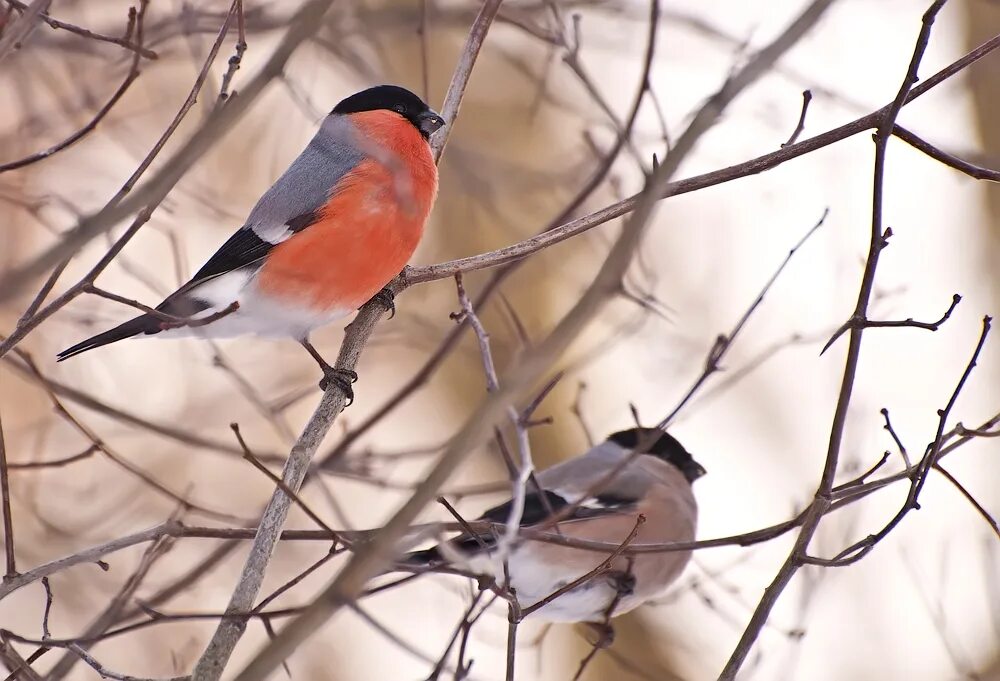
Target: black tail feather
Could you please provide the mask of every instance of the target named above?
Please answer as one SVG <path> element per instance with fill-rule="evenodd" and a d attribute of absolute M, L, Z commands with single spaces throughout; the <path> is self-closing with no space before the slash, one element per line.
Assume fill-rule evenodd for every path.
<path fill-rule="evenodd" d="M 403 564 L 417 566 L 429 566 L 442 562 L 442 557 L 437 546 L 426 549 L 404 554 L 398 561 Z"/>
<path fill-rule="evenodd" d="M 141 334 L 153 334 L 160 331 L 160 322 L 150 315 L 141 315 L 105 332 L 96 335 L 58 353 L 56 361 L 62 361 L 68 358 L 92 349 Z"/>
<path fill-rule="evenodd" d="M 400 562 L 404 564 L 414 566 L 431 567 L 449 563 L 449 559 L 444 555 L 439 545 L 408 553 L 400 558 Z M 490 535 L 481 535 L 477 538 L 468 536 L 458 537 L 450 540 L 449 544 L 463 554 L 469 555 L 481 552 L 484 548 L 488 549 L 494 546 L 496 540 Z"/>

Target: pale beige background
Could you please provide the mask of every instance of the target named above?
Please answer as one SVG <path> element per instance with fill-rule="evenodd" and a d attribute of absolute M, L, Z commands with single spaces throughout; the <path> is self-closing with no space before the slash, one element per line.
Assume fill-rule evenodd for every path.
<path fill-rule="evenodd" d="M 715 335 L 731 327 L 794 242 L 829 207 L 828 222 L 788 267 L 726 362 L 731 376 L 773 344 L 804 336 L 721 393 L 713 390 L 727 375 L 718 375 L 673 430 L 710 472 L 697 485 L 703 538 L 742 532 L 783 520 L 807 501 L 821 469 L 846 343 L 818 358 L 822 340 L 853 308 L 869 236 L 872 142 L 864 133 L 769 172 L 666 202 L 643 248 L 631 281 L 669 307 L 665 315 L 649 315 L 623 299 L 597 321 L 564 361 L 572 370 L 541 410 L 556 422 L 531 434 L 537 465 L 544 466 L 583 449 L 586 441 L 569 408 L 583 380 L 583 418 L 598 436 L 630 423 L 629 401 L 648 422 L 663 417 L 696 376 Z M 784 594 L 741 679 L 1000 679 L 1000 557 L 996 535 L 945 480 L 932 475 L 917 511 L 859 565 L 841 570 L 804 569 Z M 890 144 L 885 219 L 896 234 L 880 265 L 873 317 L 936 319 L 957 291 L 965 300 L 941 331 L 875 330 L 867 335 L 843 454 L 866 468 L 891 446 L 878 410 L 885 405 L 911 451 L 921 451 L 976 342 L 981 315 L 996 312 L 997 188 L 970 180 L 895 141 Z M 498 24 L 489 36 L 441 170 L 441 196 L 415 263 L 429 263 L 497 247 L 537 231 L 582 183 L 595 158 L 581 137 L 587 131 L 604 147 L 613 139 L 606 119 L 558 58 L 511 26 Z M 110 290 L 151 303 L 178 283 L 169 243 L 175 237 L 188 273 L 217 247 L 313 133 L 320 116 L 343 96 L 372 82 L 393 81 L 421 90 L 417 4 L 338 2 L 322 35 L 340 54 L 310 43 L 293 58 L 287 86 L 276 82 L 241 124 L 186 177 L 101 281 Z M 802 88 L 815 89 L 805 134 L 816 134 L 889 102 L 906 68 L 924 0 L 842 1 L 765 79 L 735 102 L 679 174 L 688 177 L 776 149 L 796 124 Z M 130 312 L 106 301 L 84 298 L 59 314 L 23 343 L 50 376 L 137 414 L 225 441 L 235 420 L 258 451 L 281 451 L 319 400 L 315 390 L 286 412 L 284 428 L 267 424 L 196 342 L 126 342 L 56 366 L 53 353 Z M 56 158 L 0 177 L 3 223 L 0 267 L 24 261 L 82 212 L 98 209 L 129 174 L 182 101 L 220 22 L 189 38 L 174 36 L 99 130 Z M 616 651 L 657 678 L 714 679 L 790 545 L 790 536 L 756 548 L 700 551 L 670 598 L 619 619 Z M 18 562 L 24 568 L 162 521 L 174 506 L 108 461 L 96 458 L 65 468 L 12 475 Z M 51 143 L 86 122 L 128 68 L 113 47 L 85 56 L 69 49 L 80 40 L 42 28 L 38 39 L 0 65 L 0 159 L 9 160 Z M 673 135 L 742 56 L 780 31 L 802 2 L 666 2 L 653 81 Z M 204 506 L 252 519 L 268 497 L 271 485 L 245 463 L 176 444 L 73 407 L 123 457 Z M 408 291 L 363 358 L 356 399 L 328 441 L 369 414 L 420 365 L 451 326 L 447 313 L 457 309 L 452 283 L 444 281 Z M 998 167 L 997 92 L 1000 62 L 994 57 L 904 109 L 900 122 L 949 151 Z M 388 641 L 356 614 L 344 612 L 289 661 L 295 679 L 419 679 L 431 666 Z M 356 448 L 388 452 L 441 443 L 484 387 L 474 344 L 467 341 L 439 375 Z M 616 225 L 610 224 L 534 259 L 503 290 L 531 338 L 541 338 L 592 277 Z M 603 9 L 581 5 L 584 63 L 621 116 L 631 102 L 642 54 L 647 6 L 631 3 Z M 436 658 L 464 606 L 465 584 L 436 577 L 367 601 L 365 610 L 423 655 Z M 79 451 L 86 443 L 53 415 L 43 393 L 0 365 L 0 403 L 11 461 L 48 460 Z M 139 677 L 186 673 L 215 625 L 187 622 L 156 627 L 99 645 L 94 652 L 110 668 Z M 141 549 L 110 556 L 111 572 L 84 565 L 54 577 L 53 634 L 81 633 L 134 567 Z M 246 339 L 219 344 L 228 360 L 269 400 L 314 383 L 315 367 L 293 343 Z M 928 75 L 1000 29 L 996 3 L 955 0 L 941 13 L 921 72 Z M 325 481 L 343 516 L 316 485 L 303 495 L 333 524 L 374 527 L 394 509 L 402 494 L 332 476 Z M 825 520 L 813 549 L 824 556 L 882 526 L 906 495 L 901 485 Z M 557 627 L 518 655 L 518 680 L 570 678 L 587 646 L 570 627 Z M 949 457 L 948 467 L 995 517 L 1000 511 L 1000 441 L 984 439 Z M 439 106 L 470 17 L 452 3 L 430 18 L 430 102 Z M 970 426 L 997 412 L 1000 346 L 994 337 L 952 416 Z M 238 551 L 164 611 L 222 609 L 244 556 Z M 473 678 L 502 678 L 506 622 L 501 612 L 478 626 L 472 639 Z M 0 602 L 0 626 L 38 636 L 43 594 L 36 584 Z M 183 540 L 155 567 L 139 594 L 150 594 L 212 550 L 210 540 Z M 118 33 L 126 4 L 53 2 L 53 14 Z M 495 305 L 483 314 L 501 367 L 515 357 L 520 343 L 511 317 Z M 325 546 L 283 545 L 264 587 L 275 588 L 325 551 Z M 627 153 L 614 168 L 615 182 L 587 203 L 592 210 L 638 188 L 641 178 Z M 484 451 L 454 476 L 453 485 L 502 477 L 496 452 Z M 265 59 L 279 31 L 255 32 L 235 87 Z M 644 108 L 636 140 L 646 159 L 663 149 L 655 116 Z M 419 481 L 424 458 L 376 469 L 394 482 Z M 62 285 L 75 281 L 107 247 L 99 238 L 67 269 Z M 337 569 L 330 566 L 285 597 L 287 606 L 305 602 Z M 237 671 L 266 638 L 260 625 L 251 625 L 231 668 Z M 638 679 L 600 655 L 587 679 Z M 27 296 L 0 310 L 0 330 L 9 331 L 28 301 Z M 332 356 L 343 333 L 336 325 L 313 339 Z M 176 18 L 180 4 L 153 2 L 150 21 Z M 181 135 L 212 105 L 217 85 L 210 84 Z M 15 203 L 55 195 L 35 216 Z M 470 515 L 497 498 L 463 500 Z M 267 12 L 279 17 L 292 7 L 270 2 Z M 81 663 L 72 678 L 97 677 Z M 292 527 L 311 526 L 295 511 Z M 227 41 L 214 77 L 232 50 Z"/>

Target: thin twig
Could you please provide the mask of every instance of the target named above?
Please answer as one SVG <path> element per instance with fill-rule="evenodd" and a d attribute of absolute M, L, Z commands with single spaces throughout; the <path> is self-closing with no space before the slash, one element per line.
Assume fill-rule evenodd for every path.
<path fill-rule="evenodd" d="M 46 159 L 73 145 L 94 130 L 128 90 L 140 73 L 139 67 L 141 56 L 141 52 L 135 51 L 131 66 L 125 78 L 109 99 L 86 125 L 56 144 L 17 160 L 0 164 L 0 173 L 18 169 Z M 149 0 L 140 0 L 139 10 L 130 9 L 130 20 L 135 24 L 134 33 L 136 37 L 136 42 L 140 49 L 143 42 L 143 23 Z"/>
<path fill-rule="evenodd" d="M 0 414 L 0 501 L 2 505 L 4 537 L 5 563 L 5 573 L 3 579 L 4 584 L 18 575 L 16 569 L 13 521 L 11 511 L 10 492 L 5 440 L 2 421 L 2 414 Z"/>
<path fill-rule="evenodd" d="M 806 117 L 809 105 L 812 99 L 812 92 L 808 89 L 802 92 L 802 103 L 800 115 L 796 126 L 792 133 L 786 142 L 780 145 L 782 149 L 795 143 L 804 130 Z"/>
<path fill-rule="evenodd" d="M 54 598 L 50 583 L 49 577 L 42 577 L 41 582 L 44 589 L 46 597 L 42 620 L 42 638 L 46 639 L 51 637 L 49 625 L 49 620 Z"/>
<path fill-rule="evenodd" d="M 983 318 L 982 331 L 975 349 L 945 408 L 939 410 L 937 431 L 933 442 L 928 446 L 924 455 L 908 473 L 910 488 L 904 502 L 898 511 L 882 529 L 849 546 L 830 559 L 817 558 L 803 553 L 799 558 L 803 563 L 831 567 L 842 567 L 852 565 L 865 556 L 879 543 L 892 532 L 909 512 L 920 508 L 919 497 L 930 471 L 939 458 L 945 438 L 945 429 L 948 418 L 979 358 L 991 329 L 991 318 L 987 316 Z"/>
<path fill-rule="evenodd" d="M 935 147 L 907 129 L 897 125 L 893 131 L 894 135 L 930 157 L 975 179 L 996 182 L 1000 182 L 1000 171 L 981 167 L 966 161 Z"/>
<path fill-rule="evenodd" d="M 99 662 L 80 645 L 74 644 L 68 647 L 72 654 L 76 655 L 92 668 L 103 679 L 110 679 L 114 681 L 190 681 L 190 676 L 182 676 L 153 679 L 138 677 L 117 672 L 111 670 Z"/>
<path fill-rule="evenodd" d="M 964 485 L 938 463 L 934 463 L 932 467 L 944 476 L 965 498 L 983 518 L 990 526 L 996 536 L 1000 539 L 1000 526 L 997 521 L 978 501 L 968 490 Z"/>
<path fill-rule="evenodd" d="M 795 254 L 824 223 L 829 213 L 829 209 L 825 209 L 818 221 L 811 227 L 789 251 L 755 298 L 728 334 L 718 336 L 709 350 L 701 373 L 670 413 L 661 420 L 658 427 L 665 430 L 700 389 L 710 376 L 720 370 L 720 363 L 753 314 L 758 308 L 771 288 Z"/>
<path fill-rule="evenodd" d="M 452 131 L 452 127 L 457 119 L 466 88 L 481 48 L 492 23 L 502 4 L 502 0 L 485 0 L 482 5 L 473 23 L 455 68 L 440 112 L 445 124 L 430 143 L 435 162 L 439 161 Z"/>
<path fill-rule="evenodd" d="M 105 610 L 94 620 L 81 637 L 83 639 L 92 639 L 100 635 L 114 623 L 120 613 L 131 599 L 155 562 L 170 549 L 172 539 L 164 535 L 151 544 L 143 554 L 137 567 L 115 595 Z M 81 643 L 66 653 L 47 674 L 46 681 L 58 681 L 66 676 L 80 658 L 80 651 L 90 646 L 86 643 Z"/>
<path fill-rule="evenodd" d="M 98 452 L 99 448 L 94 445 L 90 445 L 83 451 L 77 454 L 55 460 L 18 463 L 12 463 L 8 464 L 8 470 L 36 470 L 59 467 L 65 466 L 92 457 L 94 453 Z"/>
<path fill-rule="evenodd" d="M 880 411 L 884 419 L 884 424 L 883 428 L 889 433 L 896 445 L 907 469 L 911 467 L 910 460 L 905 446 L 893 427 L 889 416 L 889 412 L 887 408 L 882 408 Z"/>
<path fill-rule="evenodd" d="M 578 681 L 589 664 L 600 650 L 607 648 L 613 640 L 613 631 L 610 624 L 610 620 L 621 599 L 622 599 L 626 591 L 618 590 L 604 612 L 601 627 L 604 630 L 601 638 L 596 641 L 587 656 L 582 660 L 572 681 Z M 630 557 L 627 564 L 626 575 L 632 575 L 633 561 Z"/>
<path fill-rule="evenodd" d="M 139 211 L 132 223 L 117 240 L 114 244 L 77 284 L 71 287 L 51 303 L 30 316 L 23 315 L 14 330 L 0 345 L 0 357 L 3 357 L 32 331 L 49 317 L 81 294 L 85 285 L 92 284 L 150 218 L 152 213 L 152 206 L 147 206 Z M 189 93 L 170 123 L 135 170 L 108 203 L 106 208 L 117 206 L 132 189 L 160 153 L 195 103 L 225 36 L 232 17 L 232 11 L 227 16 Z M 59 272 L 65 268 L 73 254 L 67 254 L 58 265 L 30 306 L 29 310 L 38 307 L 54 284 Z"/>
<path fill-rule="evenodd" d="M 425 681 L 437 681 L 445 667 L 449 654 L 462 633 L 467 631 L 473 613 L 476 607 L 486 592 L 483 590 L 479 590 L 474 595 L 470 603 L 459 622 L 455 627 L 449 639 L 445 648 L 434 667 Z M 460 674 L 463 669 L 462 661 L 460 656 L 456 669 L 456 677 Z"/>
<path fill-rule="evenodd" d="M 932 331 L 937 331 L 943 323 L 947 321 L 961 300 L 961 296 L 955 293 L 946 312 L 936 321 L 932 322 L 915 321 L 912 317 L 904 320 L 878 320 L 860 319 L 854 316 L 838 328 L 820 351 L 821 356 L 849 329 L 861 326 L 865 328 L 917 328 Z M 891 236 L 891 232 L 887 230 L 885 237 Z"/>
<path fill-rule="evenodd" d="M 521 613 L 522 619 L 542 608 L 566 593 L 593 579 L 607 571 L 617 558 L 622 555 L 635 538 L 639 530 L 646 521 L 645 515 L 639 514 L 631 531 L 626 537 L 607 558 L 590 571 L 568 583 L 535 603 L 528 606 L 522 606 Z"/>
<path fill-rule="evenodd" d="M 863 326 L 850 329 L 849 345 L 840 391 L 831 429 L 823 472 L 813 499 L 792 550 L 764 593 L 742 635 L 720 675 L 720 681 L 733 681 L 767 621 L 772 609 L 787 585 L 803 563 L 803 556 L 824 515 L 831 507 L 830 495 L 839 463 L 840 452 L 860 354 Z M 860 320 L 866 319 L 869 301 L 872 293 L 879 256 L 885 244 L 882 216 L 883 179 L 887 146 L 899 112 L 911 95 L 918 78 L 918 69 L 930 37 L 931 27 L 945 0 L 936 0 L 924 15 L 921 29 L 917 38 L 910 63 L 893 103 L 881 111 L 875 136 L 875 156 L 873 178 L 872 221 L 868 256 L 853 317 Z"/>
<path fill-rule="evenodd" d="M 118 38 L 94 32 L 85 28 L 53 18 L 48 14 L 43 12 L 39 14 L 40 20 L 48 25 L 53 29 L 61 29 L 88 39 L 100 42 L 104 42 L 121 46 L 127 50 L 136 52 L 146 59 L 156 60 L 158 56 L 156 52 L 130 41 L 126 38 Z M 27 5 L 19 0 L 5 0 L 10 7 L 23 11 L 27 8 Z"/>
<path fill-rule="evenodd" d="M 243 452 L 244 459 L 248 461 L 253 467 L 262 473 L 273 483 L 294 501 L 299 507 L 315 524 L 335 537 L 338 537 L 338 533 L 322 520 L 299 495 L 287 486 L 284 482 L 268 469 L 250 449 L 244 439 L 237 423 L 231 423 L 230 426 Z"/>
<path fill-rule="evenodd" d="M 230 84 L 237 70 L 240 68 L 243 56 L 247 48 L 244 14 L 243 0 L 234 0 L 234 5 L 237 16 L 238 39 L 235 48 L 235 53 L 229 60 L 227 69 L 222 78 L 220 93 L 218 99 L 219 104 L 226 102 L 230 96 L 229 90 Z"/>

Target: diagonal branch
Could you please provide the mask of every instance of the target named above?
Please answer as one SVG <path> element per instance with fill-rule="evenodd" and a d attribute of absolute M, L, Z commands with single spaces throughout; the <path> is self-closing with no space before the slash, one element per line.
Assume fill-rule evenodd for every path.
<path fill-rule="evenodd" d="M 13 332 L 0 343 L 0 357 L 4 356 L 33 330 L 52 315 L 84 292 L 84 287 L 95 282 L 98 277 L 151 217 L 153 206 L 147 206 L 138 213 L 132 223 L 81 280 L 67 290 L 46 307 L 39 309 L 59 277 L 70 261 L 72 254 L 65 257 L 52 272 L 39 292 L 17 324 Z M 221 28 L 186 98 L 170 123 L 135 170 L 108 203 L 107 208 L 116 205 L 128 194 L 158 156 L 195 103 L 225 37 L 234 13 L 235 2 Z"/>
<path fill-rule="evenodd" d="M 3 576 L 3 583 L 17 576 L 15 557 L 13 520 L 11 514 L 11 506 L 8 467 L 6 455 L 6 448 L 2 422 L 0 417 L 0 507 L 3 517 L 3 534 L 5 557 L 5 572 Z"/>
<path fill-rule="evenodd" d="M 781 594 L 804 562 L 802 558 L 824 515 L 831 507 L 831 492 L 838 467 L 841 447 L 859 361 L 864 325 L 851 327 L 848 351 L 840 390 L 831 428 L 822 475 L 793 548 L 765 591 L 743 633 L 719 677 L 720 681 L 733 681 L 767 621 Z M 893 102 L 881 111 L 875 136 L 875 153 L 873 179 L 872 220 L 868 255 L 853 317 L 864 321 L 872 293 L 879 256 L 886 243 L 882 223 L 883 179 L 887 146 L 900 110 L 910 98 L 918 79 L 918 70 L 928 43 L 933 23 L 945 0 L 936 0 L 925 13 L 908 69 Z"/>
<path fill-rule="evenodd" d="M 251 609 L 262 584 L 265 572 L 288 514 L 292 499 L 277 487 L 264 511 L 257 534 L 227 608 L 226 613 L 245 613 Z M 316 451 L 346 403 L 346 394 L 332 382 L 291 451 L 282 474 L 282 479 L 289 490 L 297 491 L 304 480 Z M 436 154 L 439 158 L 458 112 L 473 65 L 501 0 L 489 0 L 476 18 L 445 99 L 443 114 L 446 124 L 436 140 Z M 246 626 L 246 620 L 222 620 L 197 664 L 193 675 L 196 681 L 214 681 L 220 677 Z M 365 305 L 350 326 L 335 364 L 336 369 L 351 371 L 355 369 L 362 353 L 378 322 L 387 310 L 376 300 Z M 276 662 L 281 663 L 287 655 Z"/>
<path fill-rule="evenodd" d="M 140 74 L 139 65 L 142 54 L 137 50 L 134 55 L 131 66 L 123 81 L 109 99 L 86 125 L 56 144 L 46 149 L 39 151 L 17 160 L 0 164 L 0 173 L 21 168 L 46 159 L 71 146 L 94 130 L 123 96 Z M 140 9 L 130 8 L 129 15 L 129 29 L 128 34 L 135 34 L 138 47 L 142 50 L 143 34 L 143 23 L 149 0 L 141 0 Z"/>
<path fill-rule="evenodd" d="M 127 50 L 135 52 L 147 59 L 158 59 L 157 53 L 125 38 L 118 38 L 98 33 L 67 22 L 56 19 L 43 11 L 38 15 L 39 19 L 53 29 L 61 29 L 91 40 L 119 45 Z M 19 0 L 6 0 L 7 4 L 21 11 L 25 10 L 28 6 Z"/>

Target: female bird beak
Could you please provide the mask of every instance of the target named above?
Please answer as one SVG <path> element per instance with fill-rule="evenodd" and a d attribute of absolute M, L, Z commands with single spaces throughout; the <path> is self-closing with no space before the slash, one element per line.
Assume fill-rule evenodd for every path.
<path fill-rule="evenodd" d="M 428 110 L 418 115 L 418 128 L 425 136 L 429 136 L 445 125 L 444 119 L 438 114 L 432 110 Z"/>

